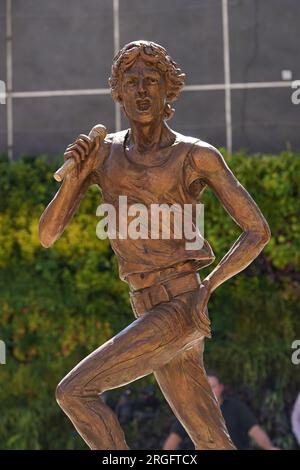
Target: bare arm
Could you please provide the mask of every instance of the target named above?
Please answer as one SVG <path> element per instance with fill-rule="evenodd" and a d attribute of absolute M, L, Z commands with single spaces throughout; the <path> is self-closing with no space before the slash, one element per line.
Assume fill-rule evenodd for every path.
<path fill-rule="evenodd" d="M 175 432 L 171 432 L 164 443 L 162 450 L 176 450 L 179 446 L 182 441 L 181 437 L 176 433 Z"/>
<path fill-rule="evenodd" d="M 204 145 L 195 146 L 195 150 L 193 156 L 196 169 L 200 179 L 210 187 L 211 187 L 225 209 L 238 226 L 242 228 L 242 233 L 217 266 L 204 280 L 200 287 L 195 310 L 193 316 L 196 324 L 200 313 L 200 319 L 207 321 L 206 310 L 206 306 L 211 293 L 221 284 L 247 267 L 258 255 L 270 239 L 270 229 L 265 219 L 257 205 L 249 194 L 236 178 L 228 167 L 222 156 L 215 148 L 203 143 Z"/>
<path fill-rule="evenodd" d="M 97 142 L 96 147 L 91 151 L 93 145 L 88 136 L 81 135 L 74 143 L 67 147 L 65 154 L 65 159 L 70 158 L 76 158 L 77 166 L 70 174 L 66 176 L 60 188 L 41 216 L 39 224 L 39 237 L 42 245 L 46 248 L 50 247 L 61 235 L 65 228 L 72 218 L 81 201 L 92 182 L 92 175 L 94 170 L 99 167 L 104 155 L 107 150 L 107 145 L 103 145 L 99 150 L 99 142 Z"/>
<path fill-rule="evenodd" d="M 201 173 L 202 177 L 213 190 L 223 206 L 232 218 L 241 228 L 243 232 L 218 265 L 206 279 L 207 284 L 211 292 L 222 283 L 247 267 L 258 255 L 270 239 L 270 232 L 269 227 L 259 208 L 244 187 L 240 184 L 226 164 L 221 154 L 216 149 L 208 149 L 203 152 L 200 158 L 202 169 Z"/>
<path fill-rule="evenodd" d="M 64 180 L 60 188 L 41 216 L 39 224 L 39 235 L 40 241 L 43 247 L 48 248 L 54 244 L 55 242 L 61 235 L 73 216 L 89 186 L 89 178 L 87 178 L 83 181 L 80 180 L 76 181 L 67 176 Z"/>
<path fill-rule="evenodd" d="M 275 447 L 265 431 L 258 425 L 255 425 L 250 429 L 248 433 L 250 437 L 254 440 L 259 447 L 265 450 L 280 450 L 276 447 Z"/>

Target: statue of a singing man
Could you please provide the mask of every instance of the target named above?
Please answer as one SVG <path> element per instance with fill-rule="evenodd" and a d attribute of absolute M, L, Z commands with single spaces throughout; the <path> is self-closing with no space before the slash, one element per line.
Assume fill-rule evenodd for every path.
<path fill-rule="evenodd" d="M 190 247 L 184 232 L 181 237 L 175 236 L 174 216 L 170 223 L 170 237 L 112 237 L 110 241 L 119 263 L 120 278 L 129 284 L 131 305 L 135 318 L 130 325 L 85 358 L 64 377 L 57 387 L 56 396 L 58 403 L 91 449 L 128 449 L 124 435 L 116 416 L 101 397 L 102 393 L 153 373 L 169 405 L 188 433 L 197 449 L 234 449 L 216 399 L 208 383 L 203 363 L 204 338 L 211 336 L 207 305 L 211 293 L 222 283 L 247 267 L 258 255 L 269 240 L 270 232 L 267 222 L 251 197 L 231 172 L 218 150 L 202 140 L 185 136 L 171 129 L 166 122 L 174 112 L 169 104 L 177 99 L 184 84 L 185 75 L 162 46 L 149 41 L 135 41 L 122 48 L 114 58 L 109 82 L 113 99 L 120 104 L 129 122 L 129 129 L 110 134 L 101 142 L 82 134 L 66 149 L 65 160 L 73 159 L 75 166 L 65 177 L 59 190 L 42 215 L 40 222 L 40 239 L 43 247 L 50 247 L 60 236 L 71 219 L 90 184 L 98 184 L 101 189 L 103 202 L 112 205 L 119 215 L 119 196 L 126 196 L 129 205 L 138 204 L 149 209 L 152 204 L 166 205 L 184 209 L 198 204 L 206 187 L 210 186 L 225 209 L 242 230 L 242 234 L 211 273 L 201 281 L 197 271 L 213 262 L 214 255 L 208 242 L 204 239 L 195 247 Z"/>

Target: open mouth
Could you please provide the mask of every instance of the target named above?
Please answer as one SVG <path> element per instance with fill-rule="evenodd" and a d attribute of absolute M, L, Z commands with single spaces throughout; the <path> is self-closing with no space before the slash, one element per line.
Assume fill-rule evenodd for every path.
<path fill-rule="evenodd" d="M 150 109 L 151 103 L 150 99 L 146 98 L 148 99 L 140 99 L 136 100 L 137 108 L 140 111 L 146 111 Z"/>

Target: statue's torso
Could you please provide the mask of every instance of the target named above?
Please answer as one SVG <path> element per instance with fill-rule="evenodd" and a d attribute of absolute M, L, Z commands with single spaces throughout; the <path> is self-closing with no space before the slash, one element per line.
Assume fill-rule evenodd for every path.
<path fill-rule="evenodd" d="M 125 150 L 124 141 L 127 131 L 123 131 L 114 135 L 109 151 L 103 161 L 99 175 L 99 182 L 102 192 L 103 202 L 111 204 L 115 207 L 118 222 L 121 213 L 121 218 L 125 211 L 120 211 L 119 202 L 119 197 L 126 196 L 128 208 L 133 204 L 142 204 L 149 210 L 148 226 L 149 239 L 133 239 L 129 237 L 125 239 L 111 239 L 111 244 L 118 258 L 121 278 L 125 279 L 130 274 L 140 272 L 150 272 L 157 269 L 170 266 L 186 260 L 195 260 L 195 268 L 210 264 L 214 260 L 214 256 L 208 243 L 204 240 L 202 249 L 192 250 L 186 250 L 184 231 L 181 239 L 174 238 L 174 224 L 171 216 L 170 233 L 170 239 L 150 239 L 151 233 L 151 223 L 150 216 L 152 204 L 165 204 L 169 206 L 174 205 L 180 211 L 186 203 L 193 207 L 199 200 L 199 194 L 192 194 L 189 185 L 189 174 L 190 170 L 187 160 L 193 146 L 198 140 L 178 134 L 174 144 L 162 150 L 151 155 L 139 156 L 131 154 Z M 127 217 L 128 223 L 133 218 Z"/>

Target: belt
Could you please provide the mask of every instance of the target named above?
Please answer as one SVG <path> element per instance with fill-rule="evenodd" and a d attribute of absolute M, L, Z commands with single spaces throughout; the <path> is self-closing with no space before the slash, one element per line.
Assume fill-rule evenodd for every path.
<path fill-rule="evenodd" d="M 179 295 L 197 289 L 201 283 L 199 274 L 194 272 L 182 275 L 165 282 L 158 284 L 136 291 L 130 293 L 130 302 L 134 313 L 136 317 L 140 316 L 146 311 L 150 310 L 157 305 L 163 302 L 167 302 Z"/>
<path fill-rule="evenodd" d="M 188 273 L 195 272 L 195 260 L 187 260 L 168 267 L 158 270 L 149 272 L 135 273 L 128 275 L 126 279 L 132 291 L 138 290 L 139 291 L 142 289 L 165 282 L 170 279 L 174 277 L 175 278 L 184 274 Z"/>

